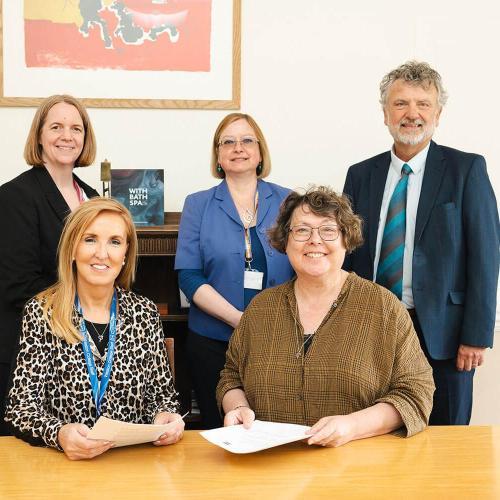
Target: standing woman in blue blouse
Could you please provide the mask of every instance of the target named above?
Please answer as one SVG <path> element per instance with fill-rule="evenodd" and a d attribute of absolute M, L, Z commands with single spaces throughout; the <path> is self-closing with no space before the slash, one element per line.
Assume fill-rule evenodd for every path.
<path fill-rule="evenodd" d="M 213 176 L 223 181 L 211 189 L 191 194 L 186 198 L 180 224 L 175 266 L 179 273 L 179 286 L 191 302 L 187 348 L 192 380 L 205 428 L 223 426 L 215 398 L 215 392 L 220 372 L 223 368 L 229 339 L 247 305 L 260 290 L 283 283 L 292 277 L 293 271 L 286 256 L 273 249 L 267 241 L 266 230 L 274 224 L 282 200 L 287 196 L 289 189 L 261 180 L 270 174 L 271 166 L 269 151 L 261 130 L 252 117 L 246 114 L 232 113 L 225 117 L 216 129 L 212 149 L 211 171 Z"/>

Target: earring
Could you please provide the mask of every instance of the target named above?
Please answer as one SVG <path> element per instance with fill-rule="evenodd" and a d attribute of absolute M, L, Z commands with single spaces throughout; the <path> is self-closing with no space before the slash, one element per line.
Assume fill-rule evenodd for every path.
<path fill-rule="evenodd" d="M 217 172 L 220 174 L 224 173 L 223 172 L 223 170 L 220 164 L 217 164 Z"/>
<path fill-rule="evenodd" d="M 258 177 L 262 172 L 262 162 L 259 162 L 259 163 L 256 168 L 256 173 Z"/>
<path fill-rule="evenodd" d="M 124 259 L 122 263 L 122 266 L 124 266 L 126 262 L 125 259 Z"/>

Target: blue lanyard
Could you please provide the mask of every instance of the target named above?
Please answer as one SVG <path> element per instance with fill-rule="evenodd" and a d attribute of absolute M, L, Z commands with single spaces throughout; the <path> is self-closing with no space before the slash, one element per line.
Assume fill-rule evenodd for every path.
<path fill-rule="evenodd" d="M 84 354 L 92 390 L 93 398 L 96 408 L 97 416 L 100 416 L 100 408 L 103 397 L 108 385 L 112 367 L 116 338 L 116 312 L 117 296 L 115 291 L 113 295 L 110 311 L 109 337 L 107 354 L 101 380 L 98 379 L 94 357 L 91 350 L 87 329 L 83 317 L 80 326 L 80 331 L 83 337 L 82 343 L 81 343 Z M 78 312 L 83 316 L 82 310 L 78 296 L 75 296 L 75 304 Z"/>

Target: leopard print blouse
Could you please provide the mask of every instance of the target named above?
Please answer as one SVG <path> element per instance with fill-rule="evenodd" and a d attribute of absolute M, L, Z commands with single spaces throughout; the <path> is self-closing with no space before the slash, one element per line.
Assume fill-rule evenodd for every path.
<path fill-rule="evenodd" d="M 89 377 L 81 344 L 70 344 L 52 334 L 49 324 L 43 319 L 41 303 L 33 298 L 25 307 L 19 353 L 7 406 L 5 420 L 10 423 L 16 436 L 35 445 L 44 445 L 61 449 L 57 439 L 60 428 L 67 423 L 83 423 L 92 428 L 97 419 Z M 166 356 L 161 322 L 155 305 L 148 299 L 137 295 L 132 292 L 117 288 L 118 312 L 116 345 L 110 381 L 101 404 L 101 414 L 110 418 L 133 423 L 152 423 L 156 414 L 163 411 L 174 412 L 178 410 L 177 395 Z M 91 338 L 90 343 L 100 379 L 104 365 L 106 353 L 101 357 Z M 75 311 L 75 322 L 80 320 Z"/>

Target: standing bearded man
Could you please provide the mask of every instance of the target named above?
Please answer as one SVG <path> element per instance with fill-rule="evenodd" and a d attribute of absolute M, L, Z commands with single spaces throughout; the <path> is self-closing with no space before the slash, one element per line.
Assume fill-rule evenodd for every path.
<path fill-rule="evenodd" d="M 387 74 L 379 85 L 385 122 L 395 142 L 391 150 L 352 166 L 348 170 L 344 191 L 352 200 L 354 211 L 364 218 L 364 245 L 347 257 L 344 267 L 365 278 L 372 279 L 394 292 L 406 306 L 415 326 L 422 348 L 432 366 L 436 388 L 430 425 L 465 425 L 469 423 L 472 409 L 473 379 L 475 369 L 483 363 L 485 349 L 493 345 L 499 260 L 499 221 L 496 201 L 483 157 L 436 144 L 432 138 L 447 98 L 439 73 L 423 62 L 409 61 Z"/>

